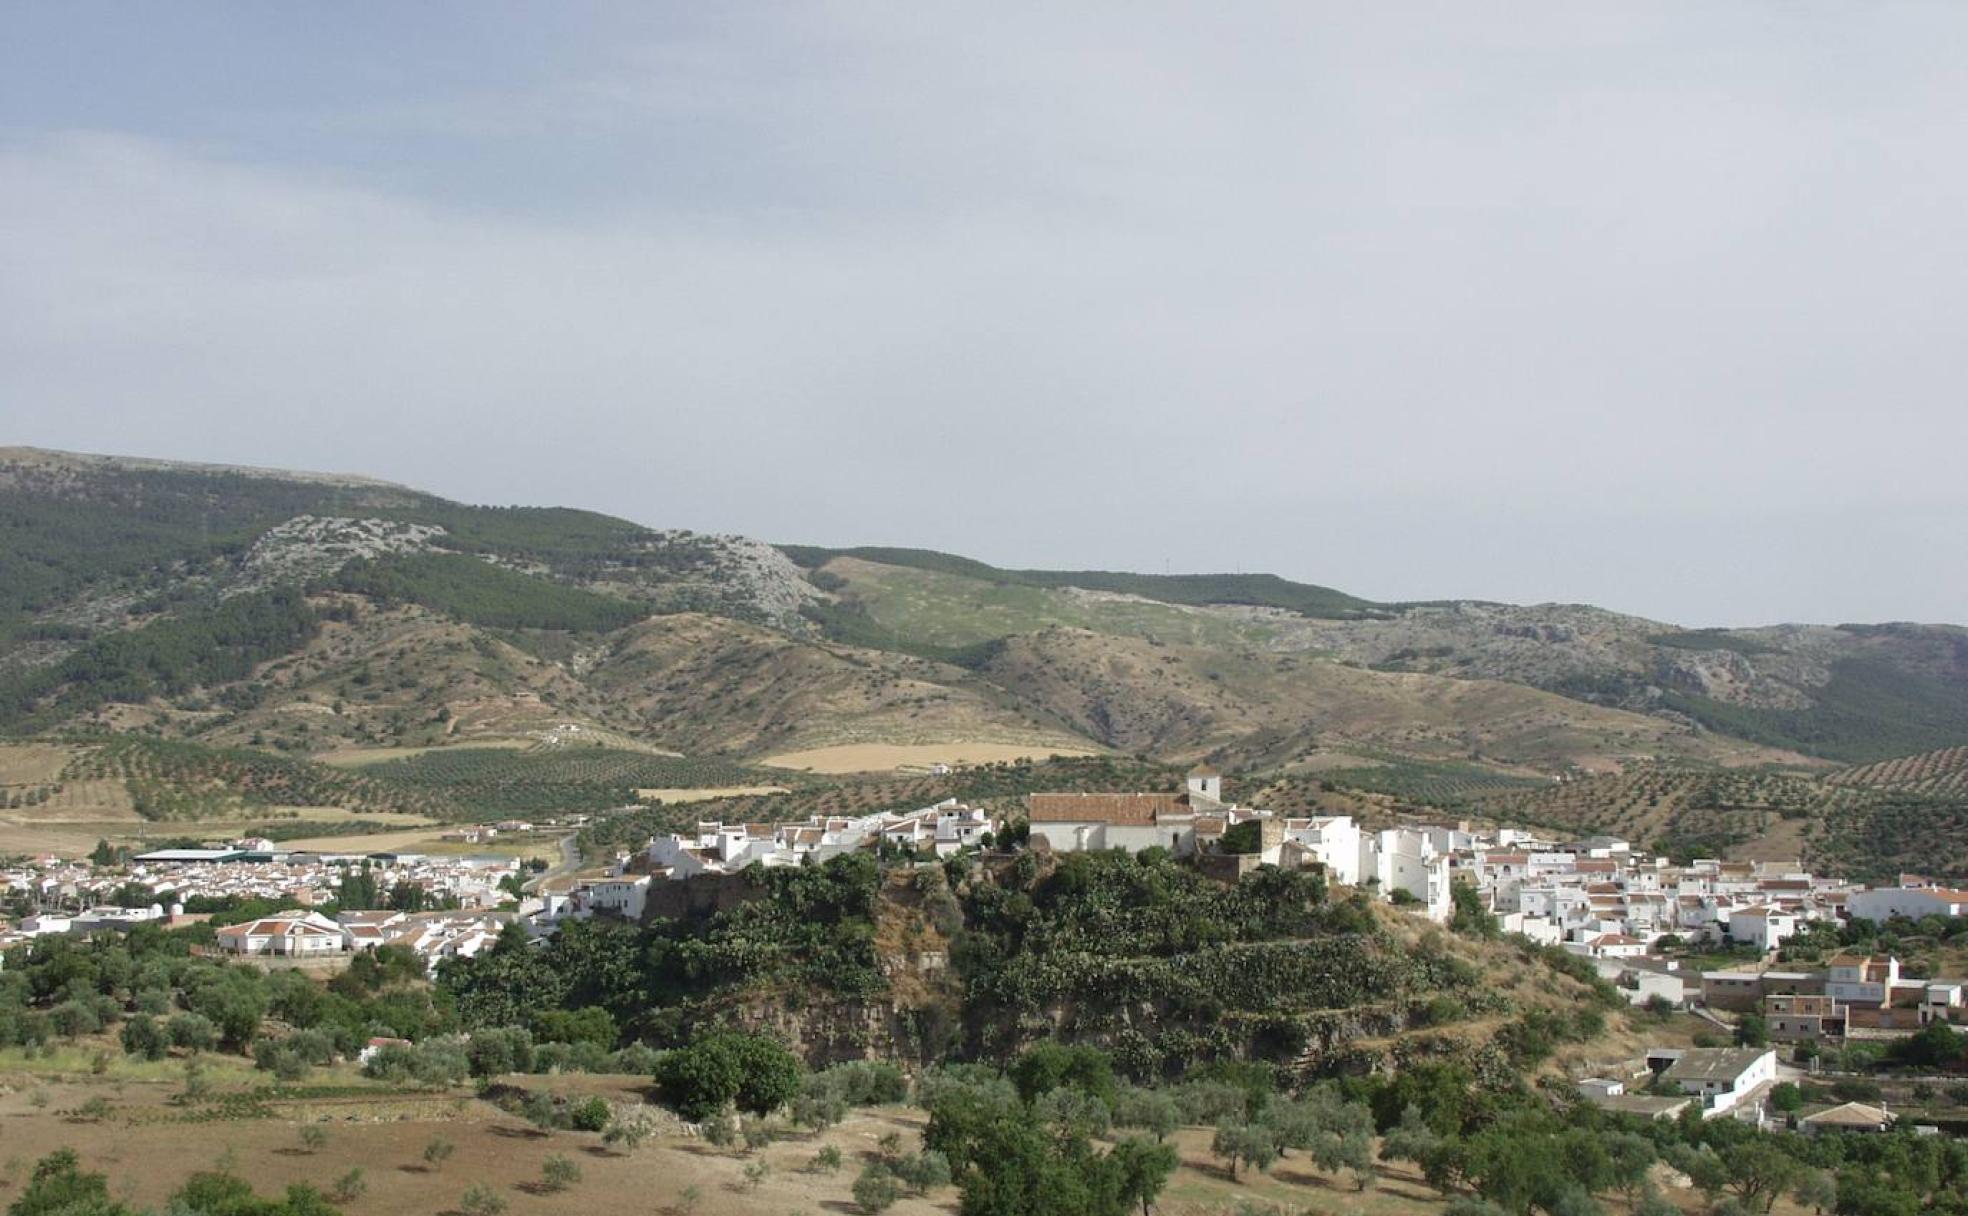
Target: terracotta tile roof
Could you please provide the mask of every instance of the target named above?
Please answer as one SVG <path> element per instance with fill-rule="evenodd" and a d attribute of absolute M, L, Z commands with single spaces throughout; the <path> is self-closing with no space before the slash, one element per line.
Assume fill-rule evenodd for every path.
<path fill-rule="evenodd" d="M 1035 793 L 1027 796 L 1028 817 L 1032 823 L 1095 822 L 1130 824 L 1153 824 L 1158 815 L 1184 812 L 1188 808 L 1180 795 L 1161 793 Z"/>

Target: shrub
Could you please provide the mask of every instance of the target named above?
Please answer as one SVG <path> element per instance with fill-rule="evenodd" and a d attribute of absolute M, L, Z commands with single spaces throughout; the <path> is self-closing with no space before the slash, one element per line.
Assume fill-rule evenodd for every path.
<path fill-rule="evenodd" d="M 808 1169 L 812 1172 L 835 1173 L 842 1167 L 843 1155 L 838 1146 L 828 1144 L 822 1146 L 809 1162 Z"/>
<path fill-rule="evenodd" d="M 542 1165 L 542 1187 L 550 1192 L 557 1192 L 567 1189 L 580 1181 L 582 1174 L 580 1167 L 571 1159 L 561 1154 L 555 1154 L 548 1157 Z"/>
<path fill-rule="evenodd" d="M 1279 1151 L 1273 1132 L 1267 1127 L 1246 1123 L 1226 1123 L 1217 1127 L 1211 1146 L 1212 1153 L 1227 1160 L 1234 1180 L 1240 1164 L 1265 1171 L 1276 1161 Z"/>
<path fill-rule="evenodd" d="M 354 1201 L 366 1193 L 367 1187 L 365 1172 L 362 1167 L 357 1166 L 352 1168 L 337 1178 L 330 1188 L 329 1194 L 335 1203 L 345 1205 Z"/>
<path fill-rule="evenodd" d="M 299 1130 L 298 1137 L 304 1150 L 310 1154 L 316 1153 L 327 1144 L 328 1134 L 326 1130 L 318 1125 L 309 1124 L 304 1126 Z"/>
<path fill-rule="evenodd" d="M 902 1157 L 894 1165 L 893 1172 L 898 1179 L 918 1194 L 950 1184 L 952 1176 L 949 1160 L 941 1151 L 929 1149 Z"/>
<path fill-rule="evenodd" d="M 604 1143 L 611 1147 L 622 1145 L 632 1151 L 637 1148 L 655 1132 L 655 1124 L 642 1112 L 628 1112 L 617 1116 L 604 1133 Z"/>
<path fill-rule="evenodd" d="M 865 1213 L 880 1213 L 892 1206 L 901 1196 L 901 1187 L 887 1168 L 879 1164 L 868 1165 L 853 1184 L 852 1191 L 854 1202 Z"/>
<path fill-rule="evenodd" d="M 754 1160 L 746 1163 L 743 1168 L 742 1173 L 746 1187 L 751 1190 L 756 1190 L 762 1185 L 769 1173 L 769 1166 L 764 1160 Z"/>
<path fill-rule="evenodd" d="M 277 1079 L 286 1082 L 297 1081 L 305 1077 L 309 1070 L 308 1062 L 284 1042 L 261 1038 L 254 1044 L 254 1056 L 256 1067 L 262 1070 L 272 1072 Z"/>
<path fill-rule="evenodd" d="M 486 1184 L 476 1184 L 468 1189 L 461 1198 L 459 1208 L 466 1216 L 501 1216 L 507 1210 L 508 1204 L 504 1196 Z"/>
<path fill-rule="evenodd" d="M 518 1114 L 536 1127 L 549 1131 L 562 1129 L 570 1125 L 567 1115 L 553 1094 L 540 1090 L 527 1091 L 520 1102 Z"/>
<path fill-rule="evenodd" d="M 102 1030 L 102 1019 L 92 1004 L 77 1000 L 69 1000 L 55 1006 L 48 1015 L 57 1033 L 64 1037 L 76 1038 Z"/>
<path fill-rule="evenodd" d="M 434 1170 L 440 1169 L 443 1165 L 455 1152 L 455 1144 L 438 1136 L 428 1142 L 422 1153 L 422 1159 L 427 1166 Z"/>
<path fill-rule="evenodd" d="M 482 1077 L 532 1071 L 534 1063 L 534 1048 L 531 1035 L 526 1030 L 515 1028 L 487 1028 L 472 1033 L 465 1049 L 471 1075 Z"/>
<path fill-rule="evenodd" d="M 1129 1088 L 1121 1092 L 1113 1113 L 1113 1122 L 1120 1126 L 1148 1131 L 1159 1142 L 1181 1125 L 1182 1113 L 1174 1094 L 1162 1089 Z"/>
<path fill-rule="evenodd" d="M 169 1046 L 169 1034 L 151 1016 L 140 1014 L 133 1017 L 125 1024 L 121 1036 L 122 1047 L 126 1053 L 148 1060 L 155 1060 L 163 1058 Z"/>
<path fill-rule="evenodd" d="M 203 1015 L 195 1013 L 181 1013 L 171 1017 L 164 1027 L 173 1046 L 197 1052 L 213 1050 L 217 1042 L 217 1032 L 213 1023 Z"/>
<path fill-rule="evenodd" d="M 602 1132 L 609 1126 L 611 1113 L 606 1101 L 598 1096 L 592 1096 L 572 1108 L 570 1115 L 571 1124 L 575 1130 L 591 1132 Z"/>

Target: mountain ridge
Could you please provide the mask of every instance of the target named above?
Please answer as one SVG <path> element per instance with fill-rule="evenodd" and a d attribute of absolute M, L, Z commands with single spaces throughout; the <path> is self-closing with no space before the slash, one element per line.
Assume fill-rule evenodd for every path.
<path fill-rule="evenodd" d="M 141 729 L 311 752 L 342 746 L 425 745 L 561 720 L 691 750 L 751 755 L 832 744 L 917 742 L 975 737 L 1287 768 L 1323 753 L 1388 752 L 1548 775 L 1654 761 L 1811 766 L 1864 763 L 1968 742 L 1968 629 L 1907 624 L 1690 629 L 1585 605 L 1515 605 L 1479 600 L 1382 603 L 1266 574 L 1181 574 L 1008 569 L 930 549 L 793 545 L 659 528 L 568 507 L 476 507 L 368 477 L 0 448 L 0 575 L 19 574 L 0 610 L 0 708 L 15 728 Z M 303 595 L 271 636 L 253 642 L 238 630 L 283 585 Z M 382 671 L 393 670 L 391 697 L 374 695 Z"/>

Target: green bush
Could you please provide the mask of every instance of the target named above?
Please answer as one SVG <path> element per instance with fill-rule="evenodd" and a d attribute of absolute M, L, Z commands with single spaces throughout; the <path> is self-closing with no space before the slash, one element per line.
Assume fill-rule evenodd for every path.
<path fill-rule="evenodd" d="M 745 1112 L 764 1115 L 785 1106 L 799 1093 L 803 1069 L 798 1059 L 771 1037 L 731 1031 L 715 1031 L 704 1035 L 688 1046 L 663 1053 L 654 1076 L 668 1100 L 683 1117 L 697 1123 L 731 1106 Z"/>
<path fill-rule="evenodd" d="M 573 1107 L 570 1113 L 571 1124 L 575 1130 L 591 1132 L 601 1132 L 607 1128 L 611 1120 L 611 1111 L 606 1101 L 598 1096 L 592 1096 Z"/>

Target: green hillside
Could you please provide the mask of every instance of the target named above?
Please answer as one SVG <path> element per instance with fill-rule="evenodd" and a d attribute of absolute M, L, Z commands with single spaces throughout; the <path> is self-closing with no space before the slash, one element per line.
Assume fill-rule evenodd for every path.
<path fill-rule="evenodd" d="M 1710 729 L 1760 743 L 1851 763 L 1867 763 L 1968 742 L 1968 683 L 1957 673 L 1947 676 L 1920 671 L 1881 658 L 1857 657 L 1833 661 L 1829 683 L 1810 691 L 1816 704 L 1802 710 L 1778 710 L 1730 704 L 1706 697 L 1670 691 L 1662 698 L 1667 708 L 1684 713 Z"/>
<path fill-rule="evenodd" d="M 1284 609 L 1312 618 L 1345 619 L 1371 615 L 1381 610 L 1381 606 L 1330 588 L 1294 582 L 1269 574 L 1209 574 L 1155 575 L 1105 571 L 1007 570 L 958 556 L 922 549 L 875 547 L 830 548 L 783 544 L 780 549 L 801 566 L 813 570 L 838 556 L 1013 586 L 1056 589 L 1070 587 L 1144 597 L 1168 604 L 1191 605 L 1230 604 Z"/>

